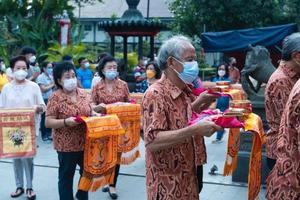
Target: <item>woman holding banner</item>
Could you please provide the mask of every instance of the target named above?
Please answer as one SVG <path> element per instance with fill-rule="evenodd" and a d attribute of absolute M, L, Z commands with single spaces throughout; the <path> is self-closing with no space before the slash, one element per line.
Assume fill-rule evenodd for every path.
<path fill-rule="evenodd" d="M 80 168 L 79 172 L 81 176 L 83 172 L 83 163 L 86 126 L 82 123 L 76 121 L 76 116 L 91 116 L 92 112 L 90 96 L 86 91 L 77 87 L 76 71 L 74 65 L 69 62 L 64 62 L 54 65 L 53 78 L 57 89 L 48 100 L 46 115 L 46 128 L 53 128 L 53 141 L 55 150 L 57 151 L 59 164 L 59 176 L 58 187 L 60 200 L 73 200 L 73 180 L 77 164 Z M 80 200 L 88 200 L 88 192 L 80 190 L 78 190 L 75 197 Z"/>
<path fill-rule="evenodd" d="M 102 79 L 93 88 L 92 93 L 92 97 L 93 103 L 97 105 L 95 108 L 95 112 L 102 112 L 104 104 L 110 104 L 118 102 L 129 102 L 129 90 L 126 82 L 123 81 L 118 78 L 118 72 L 117 67 L 118 69 L 117 63 L 114 57 L 110 56 L 105 56 L 100 62 L 98 70 L 99 74 Z M 118 197 L 115 189 L 119 172 L 120 165 L 116 165 L 114 183 L 107 188 L 103 188 L 103 192 L 108 192 L 112 199 L 117 199 Z"/>
<path fill-rule="evenodd" d="M 13 72 L 14 80 L 6 84 L 3 88 L 1 92 L 0 105 L 1 108 L 11 109 L 12 108 L 34 108 L 37 114 L 44 112 L 45 106 L 39 86 L 35 83 L 25 79 L 28 74 L 29 65 L 26 60 L 25 56 L 18 56 L 10 59 L 10 66 Z M 33 181 L 33 158 L 17 158 L 13 160 L 14 172 L 17 190 L 11 194 L 11 198 L 16 198 L 20 196 L 24 193 L 23 176 L 24 172 L 25 172 L 27 184 L 26 194 L 28 199 L 32 200 L 36 198 L 36 195 L 33 190 L 32 179 Z M 35 119 L 36 129 L 37 134 L 39 130 L 38 115 L 36 115 Z"/>

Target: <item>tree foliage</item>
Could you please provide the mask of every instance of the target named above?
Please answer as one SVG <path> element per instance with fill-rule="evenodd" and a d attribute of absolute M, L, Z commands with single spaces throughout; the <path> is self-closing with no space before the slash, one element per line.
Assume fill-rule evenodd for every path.
<path fill-rule="evenodd" d="M 0 0 L 0 30 L 2 34 L 0 36 L 0 56 L 12 55 L 17 54 L 21 46 L 28 45 L 36 48 L 39 53 L 44 53 L 49 47 L 57 42 L 59 34 L 59 26 L 58 21 L 64 10 L 66 10 L 71 20 L 72 26 L 72 37 L 78 39 L 75 41 L 81 40 L 83 36 L 82 31 L 78 28 L 78 24 L 73 15 L 73 10 L 74 8 L 70 2 L 66 0 L 14 0 L 16 1 L 8 0 Z M 83 4 L 101 2 L 101 0 L 74 0 L 73 2 L 77 4 Z"/>
<path fill-rule="evenodd" d="M 220 31 L 245 28 L 257 27 L 273 25 L 285 23 L 295 22 L 297 17 L 299 18 L 299 0 L 254 0 L 250 1 L 246 0 L 171 0 L 169 6 L 171 11 L 174 15 L 174 19 L 173 27 L 175 31 L 182 32 L 191 36 L 197 35 L 200 36 L 201 32 L 208 31 Z"/>

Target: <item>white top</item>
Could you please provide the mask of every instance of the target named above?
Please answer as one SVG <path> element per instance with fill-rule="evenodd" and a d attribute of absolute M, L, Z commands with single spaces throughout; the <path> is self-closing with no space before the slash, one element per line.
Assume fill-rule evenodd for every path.
<path fill-rule="evenodd" d="M 91 88 L 93 88 L 101 79 L 101 77 L 99 76 L 94 76 L 94 78 L 92 80 Z"/>
<path fill-rule="evenodd" d="M 40 88 L 37 84 L 31 81 L 27 80 L 26 79 L 24 83 L 20 84 L 17 84 L 13 79 L 13 81 L 6 84 L 3 88 L 1 92 L 0 101 L 0 108 L 33 108 L 38 105 L 41 105 L 45 107 L 45 105 Z M 36 114 L 35 116 L 36 128 L 36 133 L 38 136 L 40 123 L 39 124 L 40 119 L 40 115 Z"/>
<path fill-rule="evenodd" d="M 44 73 L 41 74 L 37 77 L 36 82 L 39 85 L 48 86 L 53 83 L 53 78 L 49 76 Z M 43 99 L 48 99 L 52 93 L 53 91 L 53 89 L 49 89 L 48 91 L 44 92 L 42 92 Z"/>
<path fill-rule="evenodd" d="M 12 80 L 14 77 L 11 67 L 10 69 L 10 67 L 6 69 L 6 75 L 10 77 Z"/>

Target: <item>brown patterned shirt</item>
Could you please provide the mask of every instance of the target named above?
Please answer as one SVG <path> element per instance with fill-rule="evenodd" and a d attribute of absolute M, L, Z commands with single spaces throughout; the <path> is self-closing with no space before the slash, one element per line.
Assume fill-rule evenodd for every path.
<path fill-rule="evenodd" d="M 291 92 L 285 107 L 282 118 L 279 132 L 278 137 L 277 148 L 278 152 L 276 165 L 269 175 L 267 181 L 267 192 L 266 197 L 270 200 L 300 200 L 300 133 L 300 81 L 297 81 Z"/>
<path fill-rule="evenodd" d="M 57 119 L 63 119 L 74 116 L 90 116 L 92 112 L 91 106 L 90 105 L 91 101 L 90 96 L 84 89 L 77 88 L 77 101 L 75 104 L 71 99 L 71 98 L 60 89 L 54 92 L 49 99 L 47 106 L 46 116 L 53 116 Z M 85 138 L 86 128 L 84 124 L 79 125 L 74 127 L 65 127 L 57 129 L 54 129 L 53 135 L 53 139 L 54 147 L 57 151 L 66 152 L 75 152 L 84 150 L 84 142 Z"/>
<path fill-rule="evenodd" d="M 199 164 L 204 161 L 205 147 L 203 152 L 204 141 L 201 137 L 196 140 L 192 138 L 188 138 L 180 143 L 162 150 L 151 152 L 147 147 L 156 137 L 158 132 L 180 129 L 186 127 L 192 114 L 191 102 L 196 98 L 190 93 L 185 92 L 175 86 L 164 74 L 161 79 L 152 85 L 145 93 L 142 104 L 143 112 L 143 116 L 146 152 L 146 180 L 148 200 L 166 199 L 167 200 L 177 199 L 184 200 L 198 200 L 197 182 L 195 164 Z M 195 147 L 195 145 L 202 145 L 202 147 L 199 146 Z M 200 158 L 196 161 L 196 157 Z"/>
<path fill-rule="evenodd" d="M 95 103 L 97 105 L 101 103 L 108 104 L 119 102 L 128 102 L 129 100 L 129 92 L 128 88 L 127 83 L 119 79 L 115 80 L 115 86 L 111 92 L 106 89 L 105 85 L 105 81 L 103 79 L 95 85 L 92 90 L 92 97 L 93 103 Z"/>
<path fill-rule="evenodd" d="M 267 141 L 266 145 L 267 157 L 274 159 L 276 159 L 277 139 L 278 132 L 279 130 L 280 122 L 284 108 L 289 96 L 290 92 L 297 81 L 300 77 L 296 72 L 291 69 L 286 67 L 282 60 L 277 70 L 273 73 L 268 82 L 266 87 L 265 94 L 265 103 L 266 115 L 267 119 L 270 129 L 267 133 Z"/>

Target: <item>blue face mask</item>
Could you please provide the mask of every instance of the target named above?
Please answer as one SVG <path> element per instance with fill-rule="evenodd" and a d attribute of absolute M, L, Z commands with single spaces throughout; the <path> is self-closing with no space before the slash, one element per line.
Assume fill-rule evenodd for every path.
<path fill-rule="evenodd" d="M 113 80 L 118 76 L 118 72 L 113 70 L 108 70 L 110 71 L 107 71 L 104 73 L 105 77 L 109 80 Z"/>
<path fill-rule="evenodd" d="M 182 63 L 182 62 L 175 58 L 178 62 L 182 64 L 183 68 L 183 71 L 179 73 L 174 69 L 177 73 L 180 79 L 187 84 L 193 84 L 194 81 L 198 78 L 199 70 L 198 64 L 197 61 L 186 62 Z"/>
<path fill-rule="evenodd" d="M 51 68 L 47 68 L 46 71 L 48 75 L 52 75 L 53 73 L 53 69 Z"/>

